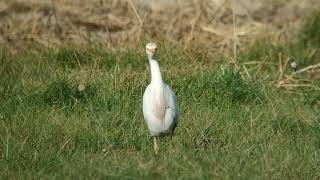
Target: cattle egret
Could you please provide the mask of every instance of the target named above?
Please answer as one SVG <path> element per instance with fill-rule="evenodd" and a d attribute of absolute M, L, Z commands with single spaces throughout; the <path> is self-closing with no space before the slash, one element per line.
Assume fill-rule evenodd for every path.
<path fill-rule="evenodd" d="M 151 74 L 151 83 L 147 87 L 144 93 L 143 98 L 143 112 L 144 118 L 146 122 L 151 135 L 154 140 L 154 149 L 156 154 L 159 148 L 158 146 L 156 137 L 170 134 L 173 135 L 174 131 L 177 126 L 178 120 L 178 102 L 176 97 L 174 93 L 170 87 L 163 81 L 158 62 L 154 56 L 156 52 L 157 48 L 156 43 L 148 43 L 146 46 L 146 53 L 148 57 L 150 66 Z"/>

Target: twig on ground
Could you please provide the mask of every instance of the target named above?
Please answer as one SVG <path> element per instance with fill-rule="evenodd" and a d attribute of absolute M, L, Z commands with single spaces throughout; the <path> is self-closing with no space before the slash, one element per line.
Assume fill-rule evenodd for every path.
<path fill-rule="evenodd" d="M 297 80 L 293 77 L 296 75 L 301 73 L 306 72 L 310 70 L 313 70 L 317 68 L 320 68 L 320 63 L 314 65 L 310 65 L 306 67 L 294 72 L 289 75 L 282 75 L 281 78 L 280 76 L 276 85 L 278 88 L 283 87 L 309 87 L 318 90 L 320 90 L 320 88 L 311 84 L 299 84 L 299 80 Z M 288 61 L 287 59 L 286 65 L 287 65 Z M 285 76 L 285 77 L 283 80 L 283 76 Z M 295 84 L 292 84 L 293 83 Z"/>
<path fill-rule="evenodd" d="M 282 84 L 278 86 L 281 87 L 287 88 L 294 87 L 308 87 L 318 90 L 320 90 L 320 88 L 316 86 L 309 84 Z"/>
<path fill-rule="evenodd" d="M 320 68 L 320 63 L 314 65 L 310 65 L 295 72 L 290 75 L 291 76 L 293 76 L 297 74 L 302 73 L 309 70 L 313 69 Z"/>

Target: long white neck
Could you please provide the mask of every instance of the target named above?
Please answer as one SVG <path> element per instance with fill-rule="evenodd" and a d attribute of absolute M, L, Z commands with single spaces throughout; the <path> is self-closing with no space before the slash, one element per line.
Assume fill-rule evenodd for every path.
<path fill-rule="evenodd" d="M 163 83 L 162 76 L 161 74 L 159 65 L 157 61 L 151 58 L 149 58 L 150 67 L 151 71 L 151 84 L 158 85 L 162 85 Z"/>

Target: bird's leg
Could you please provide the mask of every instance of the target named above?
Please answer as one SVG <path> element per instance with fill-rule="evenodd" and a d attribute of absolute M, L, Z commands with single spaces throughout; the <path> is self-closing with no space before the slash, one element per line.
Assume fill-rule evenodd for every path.
<path fill-rule="evenodd" d="M 157 142 L 156 137 L 154 137 L 154 148 L 155 154 L 157 154 L 159 149 Z"/>
<path fill-rule="evenodd" d="M 171 145 L 174 146 L 173 139 L 174 134 L 174 130 L 172 130 L 170 134 Z"/>

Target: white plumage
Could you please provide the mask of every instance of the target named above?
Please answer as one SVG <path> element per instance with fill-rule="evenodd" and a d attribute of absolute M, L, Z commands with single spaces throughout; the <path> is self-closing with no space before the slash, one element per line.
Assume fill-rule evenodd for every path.
<path fill-rule="evenodd" d="M 156 140 L 156 136 L 159 136 L 169 134 L 173 134 L 178 122 L 179 110 L 177 99 L 171 88 L 163 82 L 158 62 L 155 60 L 154 55 L 157 49 L 156 44 L 154 43 L 148 43 L 146 46 L 146 51 L 149 61 L 151 73 L 151 83 L 147 87 L 144 93 L 143 98 L 143 111 L 144 117 L 151 135 L 154 137 L 154 148 L 157 153 L 158 147 Z"/>

